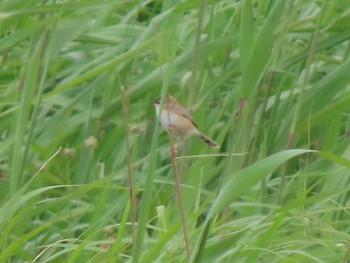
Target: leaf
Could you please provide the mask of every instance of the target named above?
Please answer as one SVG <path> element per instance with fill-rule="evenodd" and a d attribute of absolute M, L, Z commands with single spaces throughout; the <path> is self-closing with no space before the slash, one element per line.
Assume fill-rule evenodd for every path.
<path fill-rule="evenodd" d="M 350 81 L 350 76 L 349 72 L 350 64 L 350 59 L 349 59 L 325 77 L 313 85 L 312 89 L 310 89 L 303 100 L 302 105 L 302 109 L 303 109 L 300 113 L 300 121 L 302 121 L 309 117 L 310 111 L 314 113 L 321 111 L 330 104 L 330 101 L 346 88 L 346 86 Z"/>
<path fill-rule="evenodd" d="M 268 63 L 273 43 L 274 31 L 278 24 L 280 15 L 282 12 L 284 5 L 284 1 L 282 0 L 277 2 L 273 8 L 261 30 L 255 40 L 250 54 L 242 75 L 242 80 L 241 84 L 240 91 L 242 97 L 248 97 L 248 98 L 252 95 L 260 80 L 265 71 L 266 66 Z"/>
<path fill-rule="evenodd" d="M 52 189 L 61 188 L 66 186 L 64 186 L 58 185 L 60 186 L 49 186 L 40 188 L 25 194 L 24 193 L 24 192 L 27 187 L 27 185 L 23 187 L 18 191 L 4 204 L 0 207 L 0 228 L 3 228 L 6 223 L 10 220 L 11 220 L 12 216 L 25 205 L 28 201 L 37 196 L 43 193 Z"/>
<path fill-rule="evenodd" d="M 32 36 L 36 33 L 42 31 L 48 25 L 52 22 L 48 19 L 37 22 L 38 23 L 32 24 L 31 24 L 25 27 L 21 28 L 5 37 L 1 38 L 0 39 L 0 52 L 4 51 L 4 50 L 18 46 L 18 44 L 25 40 L 29 39 Z"/>
<path fill-rule="evenodd" d="M 255 27 L 254 29 L 253 12 L 252 7 L 251 0 L 245 0 L 242 5 L 241 22 L 240 43 L 240 56 L 242 65 L 247 65 L 245 64 L 249 61 L 248 58 L 254 39 Z"/>
<path fill-rule="evenodd" d="M 327 151 L 321 151 L 316 154 L 318 155 L 325 158 L 330 159 L 328 160 L 333 161 L 347 168 L 350 168 L 350 160 L 344 158 L 331 152 Z"/>
<path fill-rule="evenodd" d="M 237 174 L 231 177 L 223 188 L 219 193 L 212 206 L 207 217 L 211 218 L 228 206 L 235 200 L 251 189 L 255 185 L 286 161 L 291 158 L 301 154 L 311 152 L 316 152 L 311 150 L 297 149 L 288 150 L 277 153 L 259 161 L 244 169 Z"/>
<path fill-rule="evenodd" d="M 323 40 L 320 40 L 317 44 L 316 42 L 315 51 L 313 52 L 317 53 L 334 47 L 346 41 L 350 38 L 350 30 L 348 29 L 337 33 L 333 33 Z M 308 45 L 307 47 L 293 56 L 291 57 L 287 57 L 287 59 L 281 63 L 280 68 L 284 69 L 288 69 L 292 67 L 294 65 L 302 60 L 306 59 L 309 54 L 310 50 Z"/>
<path fill-rule="evenodd" d="M 346 94 L 340 98 L 338 100 L 328 104 L 319 111 L 307 118 L 302 122 L 298 124 L 298 130 L 301 131 L 307 130 L 309 127 L 308 123 L 312 123 L 312 126 L 318 125 L 318 124 L 326 122 L 345 111 L 350 109 L 350 94 Z"/>

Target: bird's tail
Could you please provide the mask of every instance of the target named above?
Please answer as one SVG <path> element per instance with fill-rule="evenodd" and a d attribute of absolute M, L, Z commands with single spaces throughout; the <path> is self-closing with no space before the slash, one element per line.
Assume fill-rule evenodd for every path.
<path fill-rule="evenodd" d="M 220 144 L 219 146 L 217 143 L 207 136 L 201 133 L 199 136 L 203 141 L 211 147 L 214 148 L 220 148 Z"/>

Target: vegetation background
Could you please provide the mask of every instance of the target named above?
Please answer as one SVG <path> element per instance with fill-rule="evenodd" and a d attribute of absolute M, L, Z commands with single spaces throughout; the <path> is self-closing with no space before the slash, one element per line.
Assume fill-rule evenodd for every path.
<path fill-rule="evenodd" d="M 0 5 L 0 224 L 0 262 L 299 262 L 348 262 L 350 246 L 349 194 L 350 164 L 350 88 L 350 8 L 349 1 L 339 0 L 244 0 L 240 1 L 188 0 L 141 1 L 131 0 L 1 0 Z M 176 184 L 168 137 L 156 120 L 152 102 L 157 97 L 169 93 L 192 110 L 199 127 L 221 145 L 221 150 L 212 150 L 195 137 L 188 140 L 186 150 L 178 152 L 176 165 L 181 186 Z M 176 199 L 176 190 L 182 191 L 182 207 Z"/>

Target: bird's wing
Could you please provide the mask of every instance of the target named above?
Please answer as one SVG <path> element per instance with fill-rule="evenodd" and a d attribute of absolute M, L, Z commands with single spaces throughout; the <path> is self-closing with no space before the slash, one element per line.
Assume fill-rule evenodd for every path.
<path fill-rule="evenodd" d="M 179 115 L 183 116 L 189 120 L 196 128 L 198 128 L 190 112 L 181 106 L 177 105 L 172 105 L 176 110 L 176 111 Z"/>

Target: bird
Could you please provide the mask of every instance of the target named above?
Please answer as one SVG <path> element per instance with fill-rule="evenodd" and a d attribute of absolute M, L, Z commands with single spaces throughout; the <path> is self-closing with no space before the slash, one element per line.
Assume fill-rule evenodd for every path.
<path fill-rule="evenodd" d="M 180 138 L 185 139 L 191 136 L 196 136 L 202 140 L 208 145 L 213 148 L 220 148 L 219 144 L 217 144 L 214 140 L 210 138 L 206 135 L 201 132 L 196 124 L 189 111 L 180 104 L 177 101 L 172 95 L 166 95 L 164 104 L 162 108 L 160 106 L 161 97 L 155 98 L 154 102 L 156 113 L 162 125 L 170 134 Z"/>

